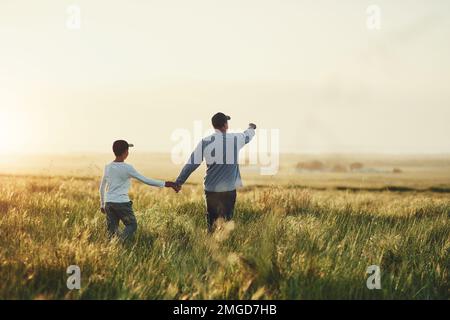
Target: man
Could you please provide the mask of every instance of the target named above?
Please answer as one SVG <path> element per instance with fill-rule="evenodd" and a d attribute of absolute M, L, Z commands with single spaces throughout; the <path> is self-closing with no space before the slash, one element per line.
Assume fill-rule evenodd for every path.
<path fill-rule="evenodd" d="M 200 165 L 204 158 L 207 166 L 206 175 L 204 179 L 204 184 L 207 212 L 206 216 L 207 218 L 208 231 L 212 233 L 216 221 L 220 218 L 227 220 L 232 219 L 236 198 L 236 189 L 242 185 L 238 161 L 239 151 L 243 146 L 251 141 L 255 134 L 256 125 L 252 123 L 249 124 L 249 128 L 242 133 L 227 133 L 229 116 L 219 112 L 212 117 L 212 124 L 215 130 L 215 133 L 203 139 L 199 143 L 191 155 L 187 163 L 183 168 L 179 176 L 175 182 L 180 187 L 188 178 Z"/>

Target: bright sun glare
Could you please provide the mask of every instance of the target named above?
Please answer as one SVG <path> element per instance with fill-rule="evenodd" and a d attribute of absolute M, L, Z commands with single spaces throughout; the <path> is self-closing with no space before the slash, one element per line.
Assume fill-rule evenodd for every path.
<path fill-rule="evenodd" d="M 0 81 L 0 154 L 11 153 L 18 153 L 27 152 L 26 148 L 32 138 L 29 115 L 25 111 L 23 103 L 19 97 L 21 96 L 12 90 L 9 90 L 2 86 Z"/>
<path fill-rule="evenodd" d="M 25 146 L 26 138 L 28 131 L 27 127 L 25 124 L 26 120 L 21 112 L 16 111 L 5 108 L 0 108 L 0 153 L 15 152 L 22 152 Z"/>

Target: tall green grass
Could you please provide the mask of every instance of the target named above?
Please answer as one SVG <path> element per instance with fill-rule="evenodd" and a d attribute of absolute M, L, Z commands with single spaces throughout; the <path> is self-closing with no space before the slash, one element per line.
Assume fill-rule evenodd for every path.
<path fill-rule="evenodd" d="M 105 233 L 105 217 L 98 209 L 98 181 L 91 179 L 20 177 L 0 177 L 0 299 L 449 299 L 450 200 L 446 194 L 420 193 L 323 191 L 294 188 L 289 189 L 273 187 L 247 188 L 239 193 L 234 222 L 223 224 L 213 236 L 206 233 L 205 211 L 201 186 L 187 186 L 180 194 L 136 184 L 131 191 L 139 227 L 135 239 L 126 243 L 108 240 Z M 369 290 L 366 286 L 366 268 L 371 265 L 380 265 L 382 290 Z M 66 288 L 66 267 L 77 264 L 81 269 L 81 289 L 71 291 Z"/>

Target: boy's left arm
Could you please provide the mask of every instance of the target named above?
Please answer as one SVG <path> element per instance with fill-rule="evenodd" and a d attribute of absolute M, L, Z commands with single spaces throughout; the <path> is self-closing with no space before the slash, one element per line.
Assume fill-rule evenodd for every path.
<path fill-rule="evenodd" d="M 129 175 L 134 178 L 142 182 L 143 183 L 151 186 L 160 187 L 160 188 L 165 187 L 166 184 L 165 181 L 153 179 L 148 178 L 139 173 L 134 167 L 130 166 Z"/>

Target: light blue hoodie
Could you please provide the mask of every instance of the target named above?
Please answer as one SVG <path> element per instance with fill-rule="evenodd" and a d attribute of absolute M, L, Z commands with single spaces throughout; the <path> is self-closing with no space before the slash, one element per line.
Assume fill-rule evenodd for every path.
<path fill-rule="evenodd" d="M 192 153 L 188 161 L 185 165 L 176 181 L 180 185 L 184 184 L 193 171 L 197 169 L 204 160 L 207 166 L 206 175 L 204 179 L 204 185 L 205 191 L 214 192 L 221 192 L 232 191 L 242 186 L 242 184 L 239 167 L 239 152 L 241 148 L 251 141 L 255 134 L 255 130 L 250 128 L 241 133 L 224 133 L 218 130 L 214 134 L 202 139 Z"/>

